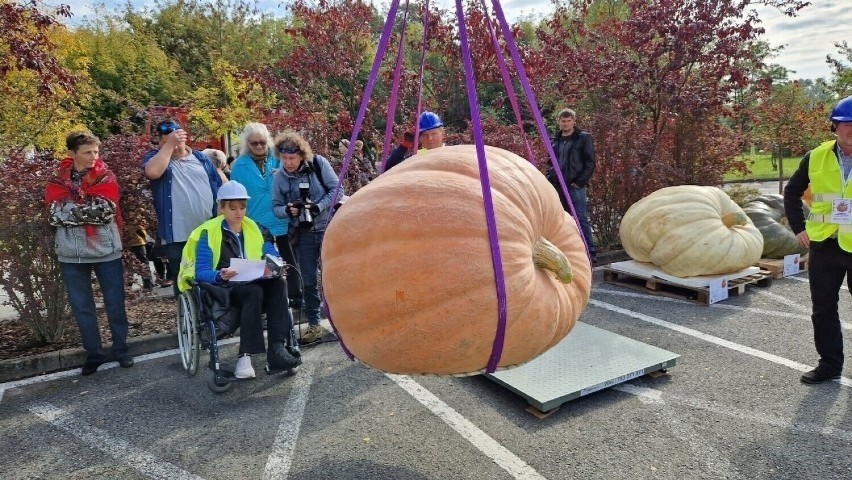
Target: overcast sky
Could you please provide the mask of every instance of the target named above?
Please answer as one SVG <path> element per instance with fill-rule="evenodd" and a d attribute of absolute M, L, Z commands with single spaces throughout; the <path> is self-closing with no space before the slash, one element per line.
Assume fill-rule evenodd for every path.
<path fill-rule="evenodd" d="M 848 32 L 852 22 L 852 0 L 810 0 L 812 5 L 804 9 L 797 18 L 788 18 L 776 10 L 763 7 L 758 10 L 766 32 L 763 38 L 774 46 L 785 46 L 785 50 L 773 61 L 797 72 L 791 78 L 830 78 L 831 71 L 825 61 L 826 55 L 838 56 L 834 43 L 849 37 Z M 501 5 L 510 22 L 520 15 L 540 15 L 552 10 L 551 0 L 503 0 Z M 92 14 L 93 6 L 102 2 L 87 0 L 48 0 L 47 3 L 64 3 L 70 5 L 75 16 L 72 22 L 79 22 L 84 16 Z M 264 9 L 271 12 L 280 11 L 279 0 L 262 0 L 257 3 Z M 431 0 L 432 4 L 441 6 L 448 9 L 454 8 L 454 0 Z M 133 4 L 139 6 L 152 2 L 144 0 L 130 0 Z M 124 4 L 120 2 L 105 2 L 111 5 Z M 379 3 L 387 3 L 386 0 L 375 0 Z"/>

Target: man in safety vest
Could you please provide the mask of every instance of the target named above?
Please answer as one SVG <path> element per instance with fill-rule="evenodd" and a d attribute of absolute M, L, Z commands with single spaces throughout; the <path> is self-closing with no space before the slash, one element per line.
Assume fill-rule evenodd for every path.
<path fill-rule="evenodd" d="M 445 132 L 443 122 L 437 114 L 429 111 L 424 111 L 420 116 L 418 121 L 419 139 L 422 146 L 422 150 L 429 150 L 438 148 L 444 145 L 445 137 Z M 387 171 L 407 158 L 408 150 L 412 148 L 413 134 L 407 132 L 399 146 L 394 149 L 389 156 L 384 171 Z"/>
<path fill-rule="evenodd" d="M 831 129 L 837 139 L 822 144 L 806 154 L 784 190 L 785 211 L 791 228 L 803 246 L 809 249 L 809 274 L 815 347 L 820 358 L 816 368 L 802 375 L 801 382 L 814 384 L 839 378 L 843 367 L 844 359 L 841 326 L 838 311 L 839 291 L 845 277 L 852 275 L 852 100 L 852 95 L 838 102 L 830 115 Z M 812 195 L 811 213 L 805 220 L 801 197 L 810 184 Z"/>

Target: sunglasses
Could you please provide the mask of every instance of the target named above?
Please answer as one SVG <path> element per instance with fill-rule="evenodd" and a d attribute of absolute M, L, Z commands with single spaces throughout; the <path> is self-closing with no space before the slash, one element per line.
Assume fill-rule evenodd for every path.
<path fill-rule="evenodd" d="M 162 124 L 157 127 L 157 132 L 162 135 L 167 135 L 173 132 L 182 128 L 179 124 L 173 122 L 171 123 L 166 123 Z"/>
<path fill-rule="evenodd" d="M 278 152 L 284 154 L 292 154 L 299 153 L 300 151 L 298 147 L 279 146 L 277 149 Z"/>
<path fill-rule="evenodd" d="M 267 145 L 267 141 L 265 140 L 261 140 L 259 141 L 253 141 L 249 142 L 249 145 L 253 147 L 258 147 Z"/>

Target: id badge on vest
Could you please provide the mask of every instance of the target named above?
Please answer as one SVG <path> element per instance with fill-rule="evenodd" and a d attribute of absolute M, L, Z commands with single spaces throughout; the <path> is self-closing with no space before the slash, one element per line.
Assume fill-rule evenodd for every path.
<path fill-rule="evenodd" d="M 831 223 L 847 225 L 852 224 L 852 199 L 842 198 L 835 198 L 832 204 Z"/>

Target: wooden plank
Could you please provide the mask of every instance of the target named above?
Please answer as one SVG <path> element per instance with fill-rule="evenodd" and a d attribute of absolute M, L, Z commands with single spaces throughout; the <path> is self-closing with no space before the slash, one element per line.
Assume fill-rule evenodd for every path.
<path fill-rule="evenodd" d="M 653 277 L 648 277 L 632 273 L 616 270 L 609 267 L 604 267 L 604 278 L 605 282 L 618 285 L 656 295 L 690 301 L 705 305 L 709 305 L 709 288 L 692 286 Z M 762 269 L 759 273 L 740 278 L 728 280 L 729 296 L 741 295 L 745 293 L 747 284 L 763 287 L 771 285 L 771 272 Z"/>
<path fill-rule="evenodd" d="M 772 277 L 776 279 L 783 278 L 784 264 L 783 259 L 779 259 L 761 258 L 755 265 L 762 269 L 770 272 Z M 808 270 L 808 255 L 806 254 L 801 256 L 799 260 L 800 273 Z"/>

